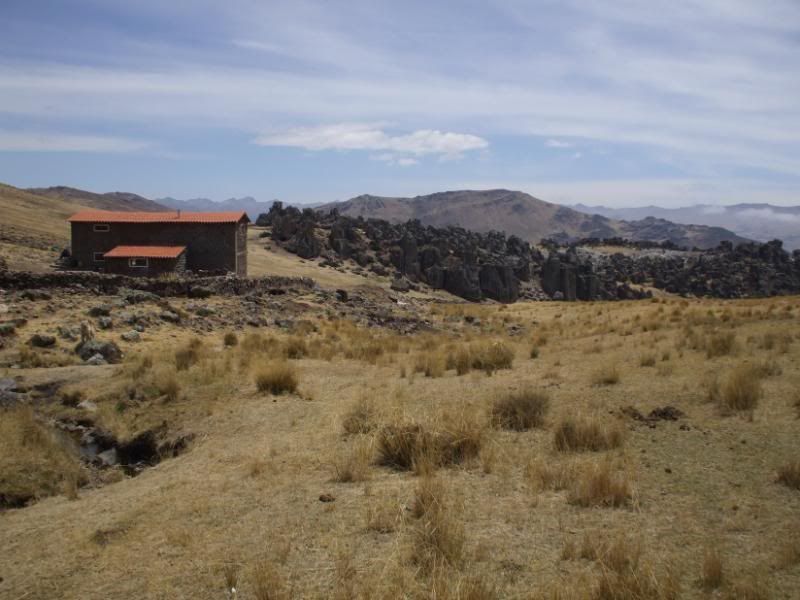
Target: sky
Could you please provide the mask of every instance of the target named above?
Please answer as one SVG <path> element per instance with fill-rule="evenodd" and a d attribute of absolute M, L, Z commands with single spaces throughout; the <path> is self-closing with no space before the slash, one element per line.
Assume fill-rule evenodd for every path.
<path fill-rule="evenodd" d="M 98 192 L 129 191 L 152 197 L 225 199 L 244 195 L 300 203 L 342 200 L 361 194 L 411 196 L 456 189 L 514 188 L 551 202 L 618 206 L 756 203 L 800 204 L 800 3 L 796 0 L 489 0 L 483 1 L 351 0 L 344 2 L 225 0 L 3 0 L 0 21 L 0 181 L 21 187 L 68 185 Z"/>

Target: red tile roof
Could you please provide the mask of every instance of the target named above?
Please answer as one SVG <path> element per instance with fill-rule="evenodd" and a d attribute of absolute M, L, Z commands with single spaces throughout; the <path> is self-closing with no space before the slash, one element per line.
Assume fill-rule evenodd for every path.
<path fill-rule="evenodd" d="M 115 223 L 236 223 L 243 219 L 249 223 L 248 215 L 244 211 L 222 212 L 189 212 L 181 211 L 159 212 L 126 212 L 95 210 L 84 210 L 73 215 L 67 221 L 72 222 Z"/>
<path fill-rule="evenodd" d="M 185 246 L 118 246 L 103 255 L 107 258 L 164 258 L 162 259 L 176 258 L 187 249 Z"/>

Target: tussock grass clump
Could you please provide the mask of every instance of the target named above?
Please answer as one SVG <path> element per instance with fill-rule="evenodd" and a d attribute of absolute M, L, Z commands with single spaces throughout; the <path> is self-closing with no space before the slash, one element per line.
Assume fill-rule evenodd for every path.
<path fill-rule="evenodd" d="M 388 424 L 378 431 L 377 442 L 378 464 L 400 470 L 412 470 L 417 462 L 435 454 L 435 446 L 432 434 L 424 429 L 421 425 L 413 423 Z"/>
<path fill-rule="evenodd" d="M 462 415 L 456 416 L 445 416 L 442 428 L 435 436 L 436 447 L 438 460 L 433 463 L 442 466 L 460 464 L 478 457 L 480 453 L 483 443 L 485 428 L 484 424 L 474 419 L 468 418 Z"/>
<path fill-rule="evenodd" d="M 446 369 L 446 360 L 443 354 L 437 351 L 429 351 L 418 354 L 415 359 L 413 369 L 413 373 L 423 373 L 426 377 L 430 377 L 434 378 L 443 376 Z"/>
<path fill-rule="evenodd" d="M 542 426 L 550 404 L 550 397 L 546 392 L 533 389 L 527 389 L 517 392 L 509 393 L 494 401 L 491 411 L 491 422 L 496 427 L 518 431 L 523 431 L 533 428 Z"/>
<path fill-rule="evenodd" d="M 705 550 L 703 560 L 701 578 L 701 583 L 704 589 L 709 590 L 719 589 L 723 582 L 723 565 L 721 557 L 716 548 L 710 547 Z"/>
<path fill-rule="evenodd" d="M 724 332 L 709 335 L 706 339 L 706 352 L 707 358 L 712 358 L 730 355 L 734 352 L 735 348 L 736 337 L 733 332 Z"/>
<path fill-rule="evenodd" d="M 612 364 L 610 365 L 606 365 L 593 373 L 592 381 L 593 385 L 604 386 L 614 385 L 620 382 L 620 373 L 618 367 Z"/>
<path fill-rule="evenodd" d="M 200 352 L 203 346 L 203 342 L 198 338 L 192 338 L 186 345 L 176 350 L 174 354 L 175 366 L 178 371 L 187 370 L 200 360 Z"/>
<path fill-rule="evenodd" d="M 353 404 L 342 417 L 342 428 L 345 435 L 367 434 L 376 428 L 376 408 L 374 403 L 363 396 Z"/>
<path fill-rule="evenodd" d="M 623 433 L 619 427 L 600 422 L 595 418 L 578 418 L 568 417 L 561 421 L 554 432 L 554 445 L 557 450 L 562 452 L 579 451 L 602 451 L 619 447 L 623 441 Z"/>
<path fill-rule="evenodd" d="M 597 562 L 600 570 L 599 577 L 587 586 L 583 584 L 573 591 L 562 596 L 560 590 L 554 593 L 550 598 L 559 598 L 599 600 L 672 600 L 680 597 L 680 587 L 679 580 L 669 568 L 657 570 L 653 562 L 644 560 L 641 542 L 620 534 L 611 539 L 605 538 L 598 532 L 586 533 L 579 548 L 573 543 L 566 544 L 561 557 L 566 560 L 580 558 Z"/>
<path fill-rule="evenodd" d="M 400 504 L 385 498 L 381 500 L 370 504 L 367 506 L 366 525 L 367 530 L 385 534 L 396 531 L 402 519 L 404 509 Z"/>
<path fill-rule="evenodd" d="M 34 412 L 27 406 L 0 410 L 0 506 L 20 506 L 31 500 L 73 490 L 87 479 L 75 452 L 58 434 L 37 419 Z"/>
<path fill-rule="evenodd" d="M 154 395 L 162 396 L 169 401 L 176 401 L 180 396 L 181 386 L 176 375 L 171 369 L 166 368 L 164 369 L 159 369 L 153 372 L 150 381 Z"/>
<path fill-rule="evenodd" d="M 800 459 L 783 465 L 779 468 L 776 482 L 786 486 L 792 489 L 800 491 Z"/>
<path fill-rule="evenodd" d="M 557 491 L 568 489 L 574 482 L 576 475 L 576 467 L 574 463 L 562 463 L 548 462 L 540 458 L 536 458 L 527 464 L 525 470 L 525 475 L 530 481 L 536 491 L 550 490 Z"/>
<path fill-rule="evenodd" d="M 645 354 L 640 357 L 639 363 L 641 367 L 654 367 L 656 363 L 656 358 L 655 354 Z"/>
<path fill-rule="evenodd" d="M 307 344 L 303 338 L 298 336 L 292 336 L 285 341 L 284 348 L 284 354 L 286 358 L 295 360 L 296 359 L 300 359 L 306 356 L 309 352 Z"/>
<path fill-rule="evenodd" d="M 462 463 L 478 457 L 483 443 L 484 426 L 476 421 L 460 418 L 450 419 L 437 431 L 429 430 L 416 423 L 404 423 L 387 425 L 380 429 L 377 436 L 377 464 L 400 470 L 412 470 L 422 474 L 438 467 Z"/>
<path fill-rule="evenodd" d="M 238 345 L 239 341 L 237 336 L 235 332 L 226 332 L 223 338 L 223 342 L 224 346 L 228 347 L 232 347 Z"/>
<path fill-rule="evenodd" d="M 359 482 L 367 480 L 369 475 L 369 468 L 372 458 L 372 446 L 369 439 L 363 438 L 356 441 L 345 450 L 339 453 L 334 462 L 334 481 L 342 483 Z"/>
<path fill-rule="evenodd" d="M 490 375 L 498 370 L 505 369 L 511 369 L 513 364 L 514 352 L 508 345 L 502 342 L 494 342 L 476 346 L 472 350 L 472 369 L 481 370 Z"/>
<path fill-rule="evenodd" d="M 611 466 L 606 460 L 596 465 L 589 465 L 575 479 L 568 495 L 568 501 L 572 504 L 584 507 L 609 507 L 614 508 L 627 506 L 631 502 L 632 495 L 630 482 L 627 474 L 613 470 Z"/>
<path fill-rule="evenodd" d="M 287 586 L 285 579 L 273 562 L 267 559 L 263 559 L 255 563 L 252 567 L 250 573 L 251 590 L 253 597 L 257 600 L 289 600 L 291 593 Z"/>
<path fill-rule="evenodd" d="M 296 371 L 290 364 L 283 362 L 276 362 L 266 365 L 258 369 L 255 374 L 255 381 L 258 391 L 262 393 L 269 393 L 275 395 L 279 395 L 285 393 L 294 393 L 297 389 L 298 384 Z"/>
<path fill-rule="evenodd" d="M 458 566 L 463 560 L 465 541 L 464 525 L 453 516 L 457 513 L 446 501 L 446 490 L 438 480 L 430 477 L 424 477 L 419 482 L 412 505 L 412 514 L 415 519 L 410 528 L 412 562 L 419 566 L 424 572 L 430 573 L 440 568 Z"/>
<path fill-rule="evenodd" d="M 259 332 L 250 332 L 245 335 L 241 341 L 240 348 L 242 355 L 248 357 L 257 354 L 266 354 L 270 356 L 277 356 L 280 345 L 277 339 L 272 337 L 266 336 Z"/>
<path fill-rule="evenodd" d="M 723 414 L 746 411 L 752 412 L 757 406 L 762 394 L 761 381 L 762 377 L 757 366 L 749 364 L 742 364 L 737 367 L 724 378 L 714 380 L 709 389 L 709 400 L 717 404 Z"/>

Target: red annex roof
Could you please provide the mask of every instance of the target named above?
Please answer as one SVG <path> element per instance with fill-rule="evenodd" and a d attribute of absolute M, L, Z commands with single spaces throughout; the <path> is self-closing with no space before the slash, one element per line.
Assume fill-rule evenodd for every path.
<path fill-rule="evenodd" d="M 249 222 L 247 214 L 243 211 L 221 212 L 189 212 L 181 211 L 157 212 L 129 212 L 94 210 L 84 210 L 73 215 L 67 221 L 72 222 L 115 223 L 236 223 L 243 219 Z"/>
<path fill-rule="evenodd" d="M 104 258 L 142 258 L 167 259 L 176 258 L 187 249 L 185 246 L 118 246 L 104 254 Z"/>

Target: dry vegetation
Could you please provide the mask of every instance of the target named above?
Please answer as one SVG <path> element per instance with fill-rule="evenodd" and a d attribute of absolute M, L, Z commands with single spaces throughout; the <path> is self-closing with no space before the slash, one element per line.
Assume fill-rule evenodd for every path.
<path fill-rule="evenodd" d="M 124 364 L 108 367 L 44 367 L 60 353 L 12 343 L 1 352 L 24 359 L 24 367 L 0 376 L 20 375 L 33 383 L 69 379 L 51 404 L 1 410 L 0 421 L 0 543 L 0 597 L 53 598 L 430 598 L 465 599 L 518 598 L 616 600 L 691 598 L 792 598 L 800 587 L 798 420 L 800 337 L 795 299 L 719 302 L 665 298 L 651 302 L 493 305 L 433 304 L 425 309 L 435 329 L 410 335 L 356 325 L 330 310 L 305 315 L 302 324 L 290 329 L 234 327 L 203 335 L 165 326 L 137 345 L 127 345 Z M 122 441 L 150 430 L 195 434 L 187 450 L 133 477 L 120 469 L 89 470 L 48 423 L 61 418 L 90 419 Z M 656 410 L 670 405 L 685 414 L 676 420 Z"/>

